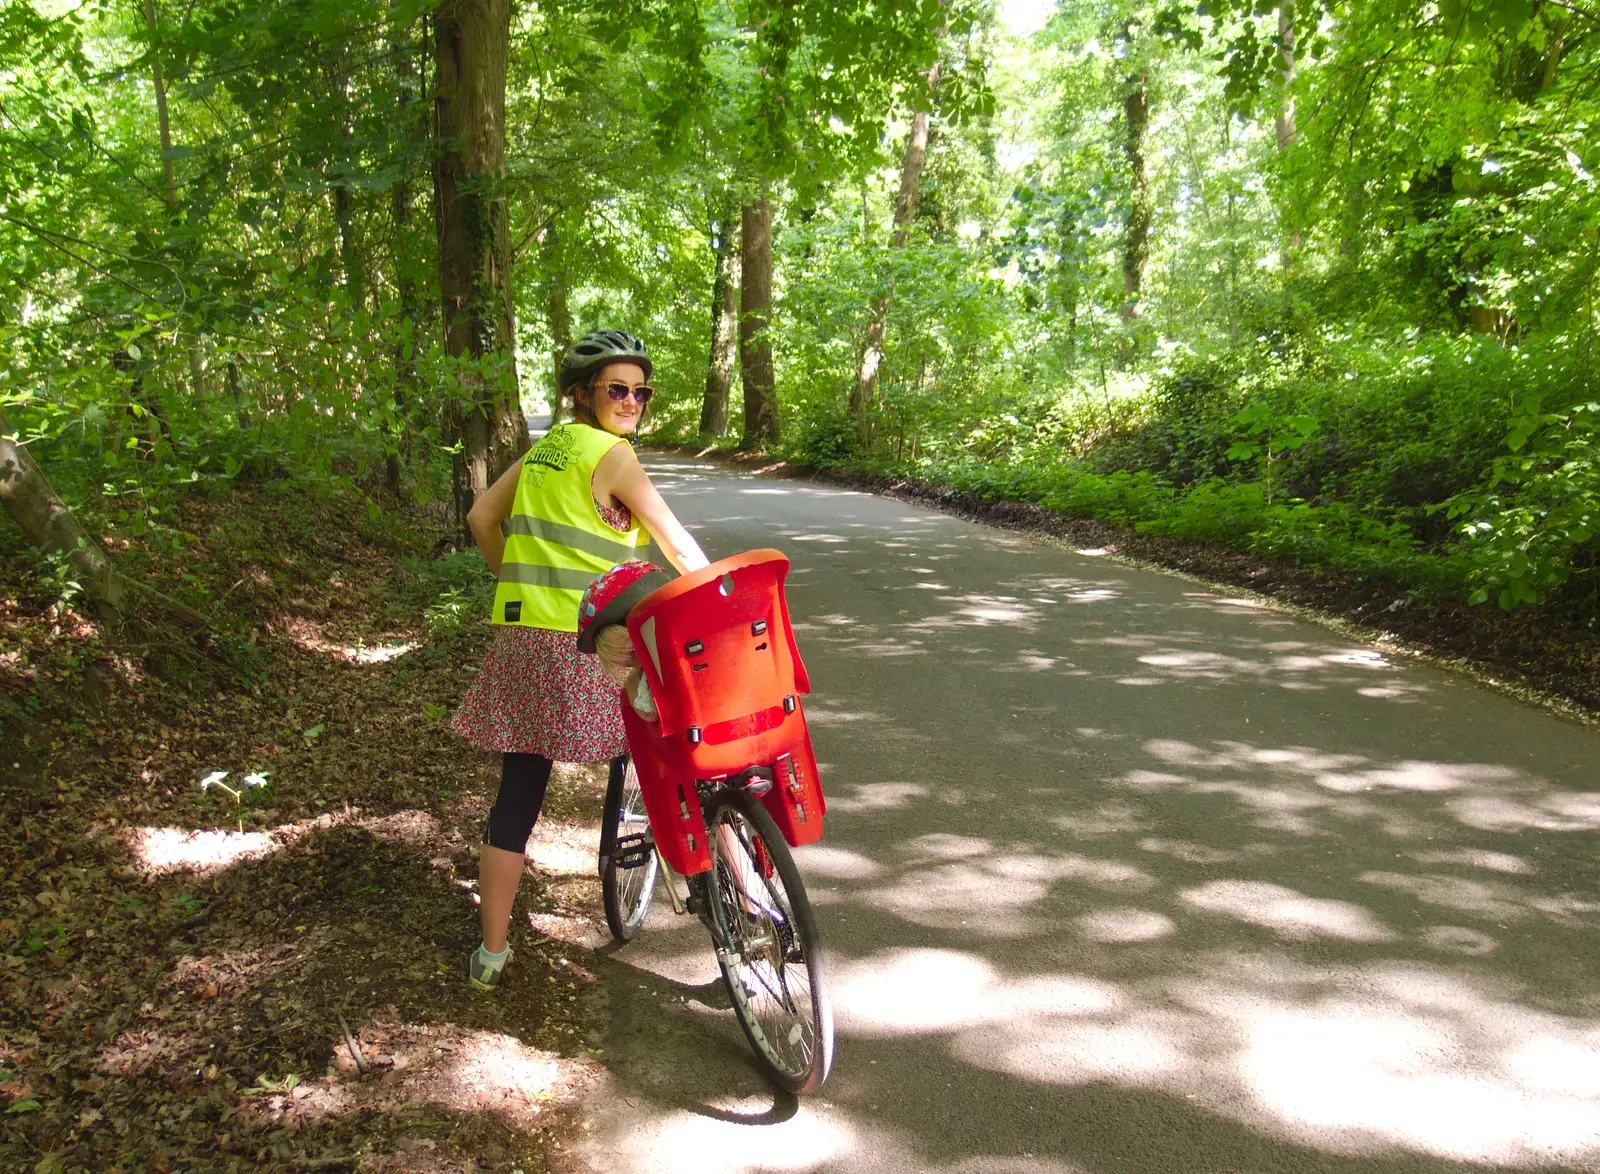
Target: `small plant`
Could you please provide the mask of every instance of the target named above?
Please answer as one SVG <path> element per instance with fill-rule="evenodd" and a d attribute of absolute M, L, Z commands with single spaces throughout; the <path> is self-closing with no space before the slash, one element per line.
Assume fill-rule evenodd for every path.
<path fill-rule="evenodd" d="M 239 790 L 230 786 L 224 781 L 230 776 L 228 771 L 211 771 L 200 780 L 199 785 L 202 792 L 207 792 L 214 788 L 221 789 L 234 798 L 236 803 L 236 821 L 239 833 L 243 833 L 242 812 L 245 795 L 270 787 L 266 773 L 260 772 L 253 772 L 245 776 Z"/>
<path fill-rule="evenodd" d="M 1235 426 L 1245 429 L 1245 438 L 1228 447 L 1225 454 L 1230 461 L 1246 461 L 1261 460 L 1266 502 L 1271 505 L 1273 496 L 1273 462 L 1284 453 L 1300 449 L 1320 432 L 1320 426 L 1314 417 L 1307 415 L 1285 415 L 1276 413 L 1269 404 L 1257 403 L 1243 408 L 1234 417 Z"/>
<path fill-rule="evenodd" d="M 70 551 L 35 551 L 26 552 L 33 557 L 39 596 L 58 616 L 69 610 L 83 597 L 83 587 L 77 568 L 72 564 Z M 80 550 L 84 542 L 80 538 Z"/>
<path fill-rule="evenodd" d="M 431 640 L 437 643 L 447 643 L 453 641 L 474 618 L 482 613 L 475 592 L 470 589 L 452 586 L 444 590 L 424 610 L 424 626 Z"/>

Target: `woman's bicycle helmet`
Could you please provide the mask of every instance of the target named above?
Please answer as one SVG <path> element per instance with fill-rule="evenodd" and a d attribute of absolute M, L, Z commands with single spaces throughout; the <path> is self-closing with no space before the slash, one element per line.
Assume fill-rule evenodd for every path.
<path fill-rule="evenodd" d="M 576 384 L 582 383 L 610 363 L 627 362 L 636 364 L 643 369 L 647 380 L 652 375 L 653 365 L 646 352 L 646 346 L 641 340 L 625 332 L 608 330 L 588 333 L 572 346 L 564 356 L 559 376 L 559 389 L 563 393 Z"/>

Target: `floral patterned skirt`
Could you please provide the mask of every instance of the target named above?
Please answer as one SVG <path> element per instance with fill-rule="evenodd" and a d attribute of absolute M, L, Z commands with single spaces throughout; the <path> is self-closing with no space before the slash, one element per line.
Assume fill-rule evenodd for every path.
<path fill-rule="evenodd" d="M 556 761 L 572 763 L 603 762 L 627 751 L 618 687 L 605 676 L 596 657 L 577 652 L 574 633 L 516 625 L 499 625 L 485 659 L 451 723 L 452 728 L 476 748 L 500 752 L 536 753 Z"/>

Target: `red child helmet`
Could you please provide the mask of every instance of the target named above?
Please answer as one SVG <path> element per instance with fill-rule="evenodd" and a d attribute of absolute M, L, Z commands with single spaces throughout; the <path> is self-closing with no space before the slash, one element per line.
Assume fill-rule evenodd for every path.
<path fill-rule="evenodd" d="M 579 651 L 591 654 L 595 653 L 595 637 L 599 630 L 607 625 L 624 623 L 634 606 L 656 590 L 672 581 L 670 573 L 652 563 L 634 560 L 616 565 L 593 580 L 585 590 L 579 605 L 578 618 L 577 646 Z"/>

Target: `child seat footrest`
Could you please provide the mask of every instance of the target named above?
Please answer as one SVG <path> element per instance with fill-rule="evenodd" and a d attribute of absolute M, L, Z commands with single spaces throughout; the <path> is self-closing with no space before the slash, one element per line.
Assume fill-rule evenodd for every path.
<path fill-rule="evenodd" d="M 628 869 L 642 867 L 649 863 L 655 850 L 655 842 L 649 833 L 637 833 L 618 837 L 613 858 L 616 867 Z"/>

